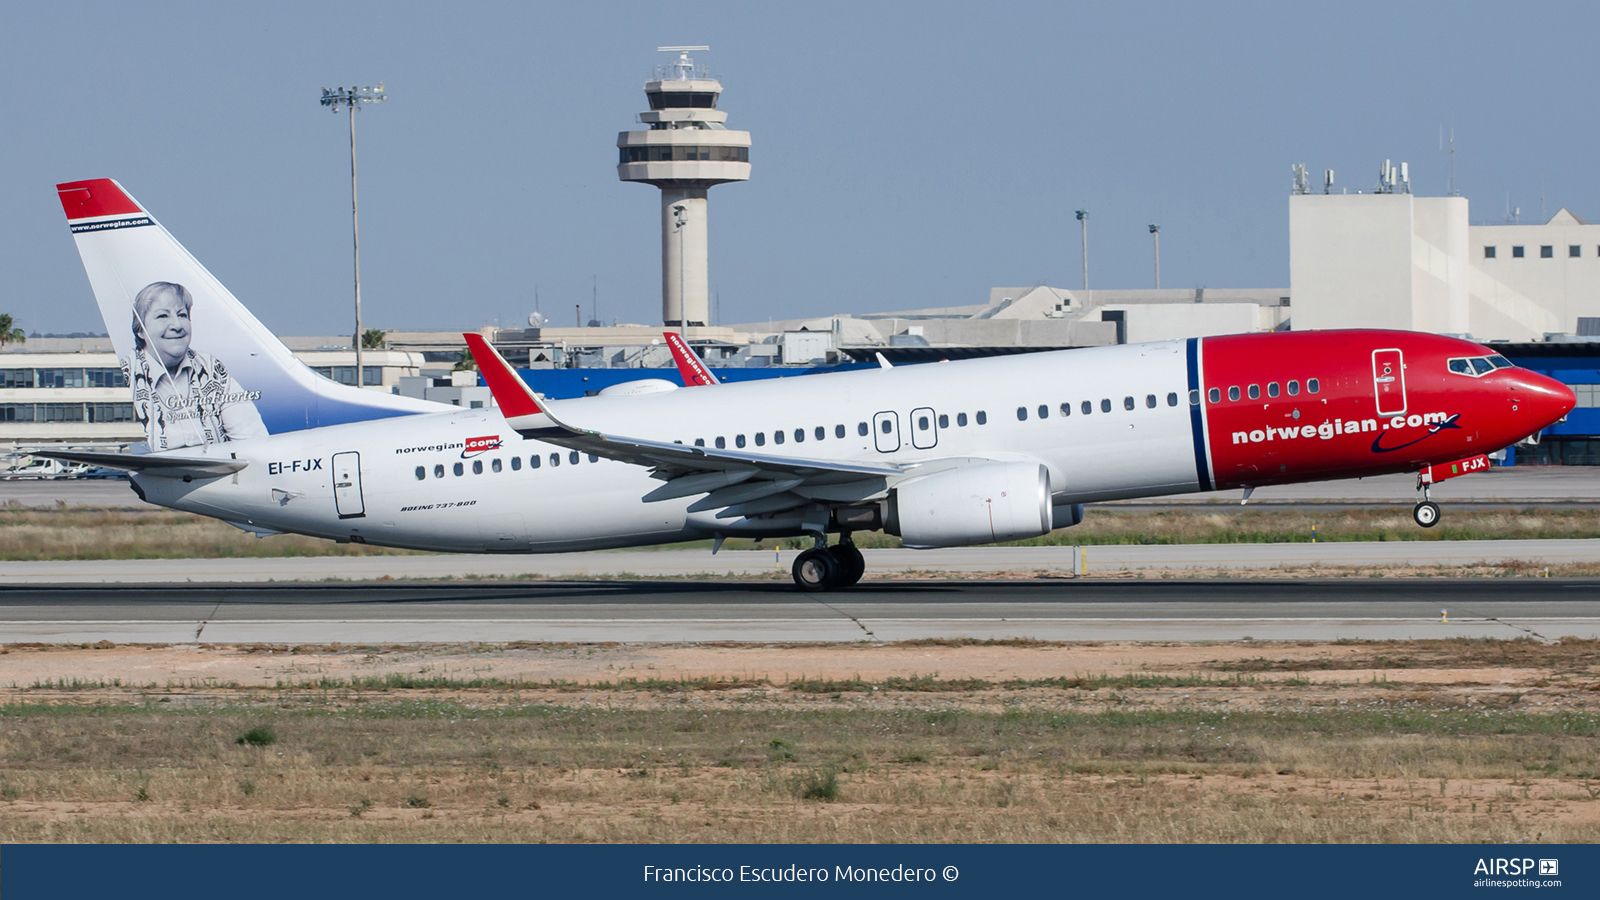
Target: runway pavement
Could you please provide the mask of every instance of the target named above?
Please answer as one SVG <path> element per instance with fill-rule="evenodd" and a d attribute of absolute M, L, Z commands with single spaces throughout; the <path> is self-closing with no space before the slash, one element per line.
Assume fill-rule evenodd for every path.
<path fill-rule="evenodd" d="M 1600 581 L 1551 579 L 1230 581 L 1033 580 L 865 583 L 849 591 L 807 596 L 777 582 L 656 582 L 420 583 L 53 585 L 0 587 L 0 642 L 235 643 L 367 643 L 553 641 L 589 642 L 820 641 L 889 641 L 928 637 L 1029 638 L 1056 640 L 1254 640 L 1419 639 L 1450 637 L 1600 637 Z"/>
<path fill-rule="evenodd" d="M 645 550 L 535 555 L 411 555 L 405 556 L 29 561 L 0 563 L 0 581 L 6 584 L 301 581 L 393 579 L 622 577 L 661 578 L 771 576 L 785 579 L 798 550 L 769 551 Z M 1454 566 L 1514 560 L 1539 565 L 1600 561 L 1600 539 L 1577 540 L 1336 542 L 1279 544 L 1108 545 L 1084 547 L 1089 575 L 1156 570 L 1264 569 L 1319 566 Z M 1071 574 L 1074 559 L 1071 546 L 1047 547 L 980 547 L 931 550 L 865 549 L 869 577 L 995 572 Z"/>

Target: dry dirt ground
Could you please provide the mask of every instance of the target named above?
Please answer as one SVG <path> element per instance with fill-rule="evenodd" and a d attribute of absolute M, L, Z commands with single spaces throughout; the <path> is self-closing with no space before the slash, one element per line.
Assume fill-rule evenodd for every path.
<path fill-rule="evenodd" d="M 187 841 L 1600 841 L 1600 641 L 1452 640 L 1417 642 L 1167 644 L 925 641 L 883 645 L 554 645 L 73 647 L 13 645 L 0 648 L 0 840 Z"/>

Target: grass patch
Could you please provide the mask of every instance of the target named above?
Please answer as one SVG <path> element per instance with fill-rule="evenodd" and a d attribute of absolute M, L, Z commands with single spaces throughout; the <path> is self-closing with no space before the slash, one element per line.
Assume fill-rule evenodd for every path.
<path fill-rule="evenodd" d="M 1194 709 L 1085 712 L 1022 707 L 999 712 L 904 707 L 819 709 L 677 706 L 655 709 L 517 704 L 499 707 L 440 700 L 361 703 L 331 697 L 299 706 L 246 700 L 176 709 L 159 704 L 0 707 L 0 841 L 269 841 L 1130 842 L 1450 842 L 1533 840 L 1580 843 L 1600 840 L 1591 804 L 1600 804 L 1595 715 L 1458 709 L 1370 701 L 1364 709 L 1222 711 Z M 234 737 L 267 726 L 279 737 L 273 754 L 260 754 Z M 848 816 L 796 815 L 795 803 L 849 803 Z"/>

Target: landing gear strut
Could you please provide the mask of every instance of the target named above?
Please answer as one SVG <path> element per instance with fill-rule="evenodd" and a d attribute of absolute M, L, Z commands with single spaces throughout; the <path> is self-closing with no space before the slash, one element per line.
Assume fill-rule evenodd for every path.
<path fill-rule="evenodd" d="M 1441 516 L 1440 506 L 1431 501 L 1429 486 L 1422 484 L 1423 500 L 1414 507 L 1413 514 L 1414 519 L 1419 526 L 1426 528 L 1430 528 L 1437 524 Z"/>
<path fill-rule="evenodd" d="M 834 547 L 827 547 L 825 537 L 819 537 L 816 546 L 799 554 L 793 563 L 792 572 L 795 583 L 802 591 L 819 592 L 848 587 L 858 582 L 864 573 L 865 561 L 860 551 L 855 546 L 849 534 L 845 533 Z"/>

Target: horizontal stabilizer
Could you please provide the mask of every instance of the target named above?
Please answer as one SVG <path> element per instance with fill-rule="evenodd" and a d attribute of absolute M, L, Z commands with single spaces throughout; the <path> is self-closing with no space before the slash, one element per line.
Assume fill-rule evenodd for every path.
<path fill-rule="evenodd" d="M 247 468 L 248 462 L 243 460 L 164 456 L 160 455 L 78 451 L 32 451 L 31 455 L 116 469 L 154 476 L 177 478 L 214 478 L 232 474 Z"/>

